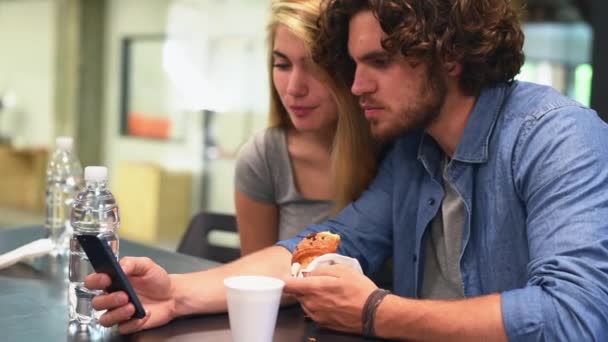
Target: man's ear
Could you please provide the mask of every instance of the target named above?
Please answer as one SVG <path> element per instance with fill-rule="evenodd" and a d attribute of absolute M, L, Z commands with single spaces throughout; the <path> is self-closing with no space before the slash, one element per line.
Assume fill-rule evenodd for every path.
<path fill-rule="evenodd" d="M 461 75 L 462 71 L 463 68 L 461 63 L 455 62 L 447 62 L 443 65 L 447 76 L 456 77 Z"/>

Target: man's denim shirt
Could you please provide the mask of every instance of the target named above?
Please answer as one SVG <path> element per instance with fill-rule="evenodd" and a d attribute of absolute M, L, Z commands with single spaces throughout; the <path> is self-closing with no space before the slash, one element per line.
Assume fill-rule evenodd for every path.
<path fill-rule="evenodd" d="M 460 264 L 465 295 L 471 297 L 500 292 L 503 320 L 509 339 L 516 341 L 608 341 L 608 126 L 594 112 L 563 96 L 551 88 L 519 81 L 484 89 L 478 99 L 447 172 L 448 178 L 465 202 L 465 216 Z M 376 271 L 387 257 L 394 256 L 394 293 L 404 297 L 416 298 L 420 292 L 424 255 L 422 248 L 423 234 L 440 207 L 444 195 L 441 172 L 442 151 L 431 137 L 421 132 L 413 132 L 399 138 L 382 163 L 374 181 L 358 200 L 345 208 L 333 219 L 309 227 L 295 238 L 277 243 L 292 251 L 301 239 L 312 232 L 328 230 L 341 234 L 342 240 L 338 252 L 358 259 L 366 274 Z"/>

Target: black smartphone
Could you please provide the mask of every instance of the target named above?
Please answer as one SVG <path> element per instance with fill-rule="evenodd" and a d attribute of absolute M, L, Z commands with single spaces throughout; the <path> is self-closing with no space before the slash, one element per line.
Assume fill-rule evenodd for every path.
<path fill-rule="evenodd" d="M 93 267 L 97 273 L 104 273 L 110 276 L 112 283 L 106 292 L 124 291 L 128 294 L 129 300 L 135 307 L 135 313 L 133 317 L 141 318 L 145 317 L 145 311 L 134 290 L 123 271 L 107 240 L 105 238 L 93 235 L 76 235 L 77 238 Z"/>

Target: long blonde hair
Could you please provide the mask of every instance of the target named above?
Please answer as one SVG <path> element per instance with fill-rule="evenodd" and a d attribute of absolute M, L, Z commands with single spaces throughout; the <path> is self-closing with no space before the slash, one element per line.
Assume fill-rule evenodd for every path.
<path fill-rule="evenodd" d="M 334 197 L 334 213 L 338 212 L 348 204 L 360 196 L 371 181 L 376 171 L 377 159 L 377 147 L 371 135 L 370 129 L 355 96 L 351 94 L 349 85 L 344 84 L 337 80 L 330 78 L 326 70 L 320 69 L 338 108 L 338 121 L 331 151 L 331 175 Z M 278 95 L 272 78 L 273 62 L 274 36 L 279 25 L 286 27 L 290 32 L 303 41 L 311 52 L 319 32 L 317 22 L 322 9 L 320 0 L 271 0 L 270 20 L 267 28 L 269 81 L 270 85 L 270 112 L 269 123 L 270 127 L 277 127 L 288 128 L 292 126 L 289 116 Z"/>

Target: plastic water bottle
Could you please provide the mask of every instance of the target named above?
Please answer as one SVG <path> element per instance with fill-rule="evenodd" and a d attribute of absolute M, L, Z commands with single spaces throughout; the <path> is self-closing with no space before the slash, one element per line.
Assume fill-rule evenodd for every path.
<path fill-rule="evenodd" d="M 97 334 L 104 335 L 104 328 L 98 324 L 98 318 L 101 313 L 94 310 L 91 304 L 92 298 L 101 292 L 87 289 L 83 283 L 86 276 L 94 272 L 86 255 L 75 236 L 84 234 L 95 235 L 105 238 L 109 243 L 117 258 L 119 248 L 117 231 L 120 223 L 119 209 L 114 197 L 107 187 L 107 168 L 98 166 L 85 167 L 85 177 L 86 185 L 83 191 L 77 195 L 72 206 L 71 217 L 71 224 L 74 230 L 70 242 L 68 303 L 69 311 L 69 332 L 86 333 L 93 338 Z"/>
<path fill-rule="evenodd" d="M 68 249 L 71 234 L 70 217 L 70 212 L 73 200 L 76 195 L 83 187 L 82 168 L 77 158 L 73 153 L 73 141 L 71 137 L 56 137 L 56 148 L 48 162 L 46 174 L 47 178 L 46 189 L 46 220 L 45 225 L 48 239 L 50 238 L 54 246 L 54 254 L 65 254 Z"/>

